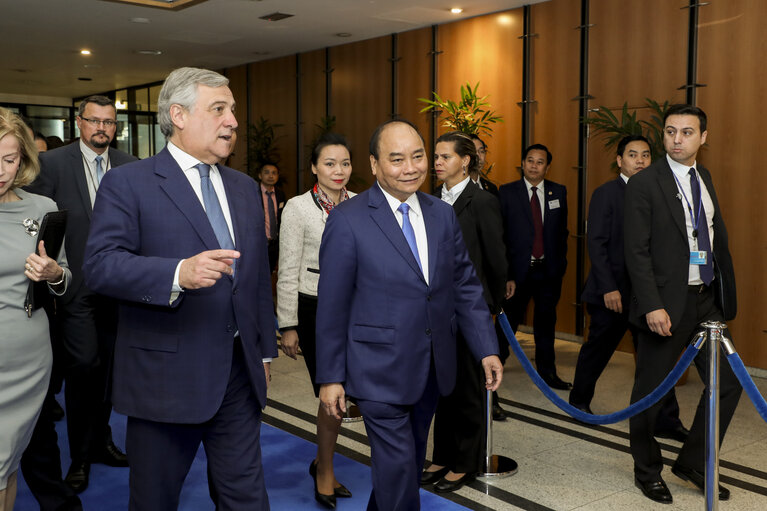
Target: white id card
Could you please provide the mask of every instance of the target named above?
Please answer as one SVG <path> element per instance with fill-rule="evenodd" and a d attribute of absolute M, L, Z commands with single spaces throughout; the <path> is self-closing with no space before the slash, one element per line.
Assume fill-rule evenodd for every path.
<path fill-rule="evenodd" d="M 708 251 L 690 251 L 690 264 L 695 265 L 707 265 L 707 257 Z"/>
<path fill-rule="evenodd" d="M 549 208 L 550 210 L 556 209 L 560 207 L 560 204 L 559 199 L 548 200 Z"/>

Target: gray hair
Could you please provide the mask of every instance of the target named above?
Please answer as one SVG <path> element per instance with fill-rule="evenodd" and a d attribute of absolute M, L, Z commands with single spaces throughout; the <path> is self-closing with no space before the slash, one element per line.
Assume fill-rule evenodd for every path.
<path fill-rule="evenodd" d="M 174 104 L 178 104 L 187 111 L 191 111 L 197 99 L 198 85 L 203 85 L 214 88 L 227 86 L 229 82 L 228 78 L 214 71 L 199 68 L 186 67 L 176 69 L 169 74 L 163 85 L 158 98 L 158 121 L 161 131 L 166 139 L 172 136 L 175 128 L 170 115 L 170 107 Z"/>
<path fill-rule="evenodd" d="M 78 110 L 78 116 L 81 118 L 88 103 L 93 103 L 100 106 L 111 106 L 116 112 L 116 107 L 114 101 L 106 96 L 100 95 L 92 95 L 82 100 L 79 105 Z"/>

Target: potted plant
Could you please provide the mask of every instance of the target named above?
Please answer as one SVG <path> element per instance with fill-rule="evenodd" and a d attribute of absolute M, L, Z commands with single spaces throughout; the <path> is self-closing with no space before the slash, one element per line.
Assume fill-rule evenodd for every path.
<path fill-rule="evenodd" d="M 248 174 L 256 179 L 263 165 L 269 162 L 278 164 L 280 158 L 275 144 L 281 135 L 276 135 L 274 131 L 284 125 L 272 123 L 261 115 L 258 120 L 248 126 Z"/>

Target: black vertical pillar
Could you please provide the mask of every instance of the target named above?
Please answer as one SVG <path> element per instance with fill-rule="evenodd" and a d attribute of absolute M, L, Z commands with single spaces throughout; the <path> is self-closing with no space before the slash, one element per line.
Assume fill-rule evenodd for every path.
<path fill-rule="evenodd" d="M 255 169 L 251 169 L 250 152 L 250 142 L 252 118 L 251 109 L 252 98 L 251 87 L 251 64 L 246 64 L 246 120 L 245 133 L 246 167 L 248 175 L 255 176 Z"/>
<path fill-rule="evenodd" d="M 697 0 L 689 0 L 689 17 L 688 40 L 687 85 L 686 83 L 686 103 L 692 105 L 696 105 L 696 95 L 697 89 L 700 85 L 696 83 L 697 77 L 697 52 L 698 30 L 698 8 L 704 4 L 699 4 Z"/>
<path fill-rule="evenodd" d="M 441 52 L 438 48 L 438 25 L 432 25 L 432 42 L 430 54 L 431 54 L 431 70 L 430 91 L 427 97 L 433 100 L 433 92 L 437 92 L 438 82 L 438 56 Z M 437 122 L 441 112 L 435 109 L 430 110 L 431 116 L 429 127 L 429 137 L 427 141 L 427 146 L 433 149 L 435 141 L 437 137 Z M 435 181 L 430 173 L 431 190 L 435 190 Z M 427 149 L 427 155 L 431 151 Z"/>
<path fill-rule="evenodd" d="M 531 63 L 532 43 L 531 38 L 535 36 L 531 32 L 531 6 L 526 4 L 523 8 L 523 35 L 519 37 L 523 40 L 522 92 L 522 97 L 519 105 L 522 111 L 521 142 L 521 150 L 523 151 L 531 144 L 531 107 L 534 102 L 532 98 L 531 79 Z M 520 153 L 520 160 L 522 156 Z"/>
<path fill-rule="evenodd" d="M 390 59 L 391 67 L 391 94 L 390 117 L 391 119 L 395 119 L 400 116 L 398 106 L 398 65 L 400 58 L 398 54 L 398 34 L 394 33 L 391 37 L 391 55 Z"/>
<path fill-rule="evenodd" d="M 326 46 L 325 53 L 325 64 L 326 86 L 326 107 L 325 116 L 329 118 L 332 114 L 332 72 L 333 70 L 331 66 L 330 48 Z"/>
<path fill-rule="evenodd" d="M 305 165 L 302 139 L 303 141 L 302 106 L 302 78 L 301 55 L 297 53 L 296 56 L 295 84 L 296 90 L 296 149 L 296 196 L 302 193 L 304 189 L 304 165 Z"/>
<path fill-rule="evenodd" d="M 578 173 L 576 243 L 576 285 L 574 301 L 576 305 L 575 324 L 575 335 L 583 335 L 584 329 L 584 316 L 580 299 L 582 287 L 585 279 L 584 275 L 586 251 L 585 247 L 586 209 L 587 173 L 588 128 L 586 124 L 578 121 Z M 588 115 L 588 104 L 590 97 L 588 87 L 589 27 L 589 0 L 581 0 L 580 41 L 580 70 L 579 103 L 579 119 L 585 119 Z"/>

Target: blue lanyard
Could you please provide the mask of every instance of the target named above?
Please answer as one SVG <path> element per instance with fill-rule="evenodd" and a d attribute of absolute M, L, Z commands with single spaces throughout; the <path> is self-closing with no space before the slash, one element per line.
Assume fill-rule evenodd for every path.
<path fill-rule="evenodd" d="M 682 186 L 675 173 L 672 170 L 672 174 L 686 202 L 688 211 L 691 217 L 691 222 L 693 225 L 693 237 L 697 238 L 700 215 L 701 210 L 702 206 L 702 189 L 700 186 L 700 181 L 698 177 L 696 171 L 696 178 L 700 192 L 698 204 L 697 215 L 693 216 L 692 206 Z"/>

